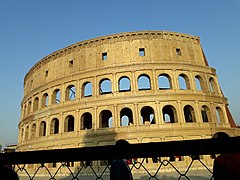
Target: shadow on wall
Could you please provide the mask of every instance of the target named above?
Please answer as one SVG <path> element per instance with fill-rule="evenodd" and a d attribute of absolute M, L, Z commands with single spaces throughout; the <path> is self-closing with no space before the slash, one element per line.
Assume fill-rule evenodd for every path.
<path fill-rule="evenodd" d="M 109 177 L 110 169 L 106 169 L 106 165 L 111 164 L 111 161 L 97 160 L 99 161 L 88 161 L 74 162 L 74 169 L 73 173 L 75 179 L 76 177 L 80 179 L 89 180 L 102 178 L 102 179 L 106 180 L 110 179 Z M 117 135 L 115 131 L 111 128 L 101 128 L 96 130 L 92 129 L 87 129 L 85 130 L 86 134 L 82 137 L 83 139 L 83 147 L 101 146 L 110 145 L 115 145 L 115 144 L 117 140 Z M 61 178 L 61 180 L 69 180 L 73 178 L 73 177 L 70 173 L 68 177 Z"/>

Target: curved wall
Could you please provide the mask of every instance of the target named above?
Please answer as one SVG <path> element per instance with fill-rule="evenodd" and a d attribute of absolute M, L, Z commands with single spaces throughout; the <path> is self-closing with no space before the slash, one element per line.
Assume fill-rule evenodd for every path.
<path fill-rule="evenodd" d="M 215 69 L 209 67 L 201 47 L 199 37 L 178 33 L 158 31 L 145 31 L 141 32 L 124 33 L 106 36 L 80 42 L 57 51 L 44 58 L 32 67 L 25 77 L 24 82 L 24 97 L 22 101 L 22 112 L 19 127 L 19 134 L 18 151 L 46 149 L 114 144 L 115 140 L 120 138 L 127 139 L 130 143 L 208 138 L 217 131 L 225 131 L 232 135 L 239 134 L 238 130 L 230 127 L 227 109 L 228 103 L 221 91 Z"/>

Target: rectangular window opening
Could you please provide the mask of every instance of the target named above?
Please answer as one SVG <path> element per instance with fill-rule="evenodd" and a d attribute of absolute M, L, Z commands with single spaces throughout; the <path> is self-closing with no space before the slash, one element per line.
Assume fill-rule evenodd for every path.
<path fill-rule="evenodd" d="M 107 60 L 107 52 L 103 52 L 105 53 L 102 53 L 102 60 Z"/>
<path fill-rule="evenodd" d="M 70 60 L 69 63 L 69 68 L 72 68 L 73 66 L 73 60 Z"/>
<path fill-rule="evenodd" d="M 181 49 L 180 48 L 176 48 L 176 54 L 177 56 L 181 56 L 182 54 L 181 53 Z"/>
<path fill-rule="evenodd" d="M 139 48 L 139 56 L 143 57 L 144 55 L 145 57 L 145 48 Z"/>

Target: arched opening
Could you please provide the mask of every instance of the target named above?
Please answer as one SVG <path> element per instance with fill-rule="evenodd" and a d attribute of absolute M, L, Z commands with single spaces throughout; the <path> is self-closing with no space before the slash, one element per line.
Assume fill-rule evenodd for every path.
<path fill-rule="evenodd" d="M 66 90 L 65 95 L 65 99 L 66 101 L 71 100 L 75 100 L 76 96 L 76 89 L 74 85 L 69 85 Z"/>
<path fill-rule="evenodd" d="M 103 94 L 107 94 L 112 93 L 111 82 L 110 80 L 106 78 L 107 79 L 102 79 L 100 82 L 99 88 L 101 89 L 99 89 L 101 96 Z"/>
<path fill-rule="evenodd" d="M 209 80 L 210 88 L 210 92 L 215 93 L 217 93 L 217 84 L 215 80 L 213 80 L 215 79 L 211 77 Z"/>
<path fill-rule="evenodd" d="M 120 124 L 122 126 L 128 126 L 132 124 L 133 124 L 133 117 L 132 110 L 129 108 L 123 108 L 120 112 L 120 121 L 121 119 Z"/>
<path fill-rule="evenodd" d="M 205 105 L 201 107 L 201 111 L 202 119 L 203 122 L 210 122 L 211 121 L 210 117 L 211 119 L 211 113 L 210 109 L 206 106 Z"/>
<path fill-rule="evenodd" d="M 72 115 L 68 115 L 65 119 L 64 126 L 64 132 L 70 132 L 74 131 L 74 117 Z"/>
<path fill-rule="evenodd" d="M 217 121 L 219 123 L 224 123 L 224 115 L 222 109 L 220 107 L 216 107 L 216 111 Z"/>
<path fill-rule="evenodd" d="M 27 126 L 25 130 L 25 140 L 28 140 L 29 130 L 29 126 Z"/>
<path fill-rule="evenodd" d="M 202 91 L 200 90 L 204 90 L 204 82 L 201 76 L 197 75 L 195 76 L 196 90 Z"/>
<path fill-rule="evenodd" d="M 190 90 L 190 85 L 189 78 L 184 74 L 180 74 L 178 77 L 179 86 L 180 90 Z"/>
<path fill-rule="evenodd" d="M 163 90 L 172 89 L 171 77 L 167 74 L 160 74 L 158 77 L 158 85 L 160 90 Z"/>
<path fill-rule="evenodd" d="M 164 106 L 162 110 L 163 118 L 164 122 L 167 123 L 176 123 L 177 121 L 177 115 L 176 110 L 173 106 L 169 105 L 165 105 L 167 106 Z"/>
<path fill-rule="evenodd" d="M 153 124 L 157 123 L 155 121 L 155 117 L 153 108 L 149 106 L 146 106 L 141 109 L 142 124 Z"/>
<path fill-rule="evenodd" d="M 107 127 L 112 127 L 112 120 L 113 122 L 112 116 L 112 112 L 109 110 L 103 110 L 100 114 L 100 127 L 104 128 Z"/>
<path fill-rule="evenodd" d="M 29 138 L 34 139 L 36 136 L 36 124 L 32 124 L 31 129 L 31 137 Z"/>
<path fill-rule="evenodd" d="M 92 83 L 90 82 L 85 82 L 82 87 L 83 92 L 82 95 L 84 97 L 91 97 L 92 95 Z"/>
<path fill-rule="evenodd" d="M 150 90 L 151 89 L 151 85 L 149 76 L 145 74 L 143 74 L 139 76 L 138 79 L 138 90 Z"/>
<path fill-rule="evenodd" d="M 47 122 L 43 121 L 40 123 L 39 136 L 46 136 L 46 123 Z"/>
<path fill-rule="evenodd" d="M 185 122 L 196 122 L 195 113 L 195 112 L 192 106 L 188 105 L 187 104 L 184 108 L 184 110 Z"/>
<path fill-rule="evenodd" d="M 42 108 L 47 107 L 48 107 L 49 103 L 49 100 L 48 95 L 46 92 L 43 96 L 42 101 Z"/>
<path fill-rule="evenodd" d="M 60 91 L 61 90 L 58 89 L 54 90 L 54 91 L 52 95 L 52 103 L 55 104 L 59 104 L 60 102 L 60 97 L 61 99 L 60 95 L 61 97 L 60 92 Z"/>
<path fill-rule="evenodd" d="M 33 111 L 37 111 L 39 107 L 39 98 L 37 96 L 34 100 L 33 107 Z"/>
<path fill-rule="evenodd" d="M 58 134 L 59 132 L 59 120 L 57 118 L 53 118 L 55 119 L 52 119 L 50 127 L 50 134 Z"/>
<path fill-rule="evenodd" d="M 93 129 L 92 128 L 92 114 L 88 112 L 87 112 L 83 114 L 81 118 L 81 130 Z"/>
<path fill-rule="evenodd" d="M 128 77 L 124 76 L 120 78 L 118 83 L 119 87 L 119 90 L 120 92 L 131 91 L 131 87 L 130 80 Z"/>
<path fill-rule="evenodd" d="M 28 103 L 27 112 L 27 114 L 30 114 L 31 113 L 31 109 L 32 103 L 30 100 Z"/>

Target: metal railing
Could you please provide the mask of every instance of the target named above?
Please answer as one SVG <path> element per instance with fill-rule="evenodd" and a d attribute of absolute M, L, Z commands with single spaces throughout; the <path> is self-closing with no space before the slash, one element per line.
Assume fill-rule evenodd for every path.
<path fill-rule="evenodd" d="M 60 174 L 64 173 L 69 175 L 68 179 L 87 179 L 88 176 L 91 179 L 109 179 L 109 172 L 111 165 L 111 161 L 114 159 L 133 159 L 129 164 L 131 170 L 137 179 L 144 174 L 145 179 L 159 179 L 168 172 L 174 173 L 174 177 L 177 179 L 185 178 L 186 179 L 192 179 L 191 171 L 204 169 L 209 174 L 208 179 L 213 179 L 212 170 L 212 159 L 209 158 L 211 162 L 207 164 L 201 157 L 202 155 L 225 154 L 240 153 L 240 137 L 232 137 L 226 140 L 214 139 L 186 140 L 184 141 L 159 142 L 136 144 L 130 144 L 128 149 L 126 149 L 124 154 L 119 154 L 117 147 L 113 145 L 93 147 L 72 148 L 66 149 L 47 150 L 23 152 L 3 153 L 0 154 L 0 165 L 14 165 L 16 173 L 22 174 L 29 179 L 35 179 L 42 174 L 46 175 L 44 179 L 56 179 L 60 178 Z M 184 167 L 179 165 L 183 164 L 181 161 L 177 162 L 171 159 L 164 157 L 185 157 L 184 163 L 185 161 Z M 151 169 L 146 162 L 149 158 L 154 160 L 154 171 L 152 165 Z M 70 162 L 77 162 L 78 164 L 77 168 L 72 168 Z M 27 165 L 34 166 L 34 172 L 29 172 Z M 54 168 L 47 166 L 50 162 L 54 167 Z M 100 161 L 102 165 L 98 165 Z M 141 173 L 137 172 L 141 169 Z M 56 165 L 57 162 L 58 168 Z"/>

